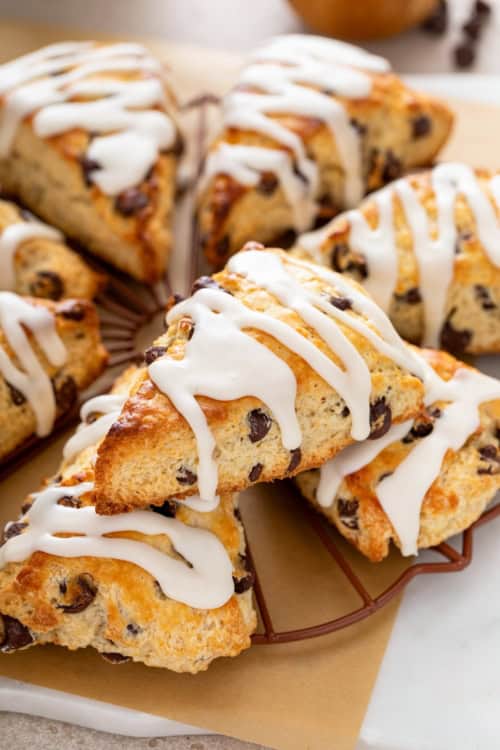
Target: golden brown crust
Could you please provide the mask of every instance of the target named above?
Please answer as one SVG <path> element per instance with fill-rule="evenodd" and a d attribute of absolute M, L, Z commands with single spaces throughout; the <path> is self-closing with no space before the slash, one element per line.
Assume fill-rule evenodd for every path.
<path fill-rule="evenodd" d="M 297 380 L 296 410 L 303 437 L 299 455 L 295 456 L 283 447 L 278 426 L 268 407 L 252 396 L 232 401 L 218 401 L 203 397 L 197 399 L 203 410 L 215 440 L 219 479 L 218 493 L 236 492 L 251 484 L 252 469 L 260 463 L 259 481 L 270 481 L 319 465 L 351 442 L 351 415 L 344 412 L 345 402 L 304 360 L 263 332 L 249 329 L 248 334 L 267 347 L 289 365 Z M 194 434 L 166 396 L 156 388 L 143 368 L 120 417 L 113 425 L 99 449 L 96 470 L 97 509 L 99 513 L 113 513 L 150 504 L 160 504 L 169 497 L 196 493 L 198 457 Z M 394 421 L 401 421 L 416 414 L 421 405 L 422 385 L 418 379 L 381 354 L 359 333 L 338 324 L 363 357 L 371 373 L 373 401 L 384 399 Z M 336 356 L 312 328 L 307 327 L 298 314 L 280 304 L 275 297 L 246 279 L 226 270 L 213 277 L 217 284 L 252 309 L 263 311 L 289 324 L 333 360 Z M 169 348 L 164 356 L 181 359 L 191 331 L 191 323 L 186 317 L 173 322 L 165 334 L 154 345 Z M 292 263 L 285 252 L 274 250 L 282 259 L 285 266 L 304 285 L 318 292 L 336 293 L 334 289 L 315 275 L 313 269 Z M 268 417 L 270 426 L 263 438 L 252 442 L 250 424 L 254 410 L 260 410 Z"/>
<path fill-rule="evenodd" d="M 454 116 L 444 103 L 425 94 L 412 91 L 395 75 L 366 73 L 372 79 L 372 92 L 367 98 L 355 99 L 331 96 L 346 108 L 349 118 L 355 121 L 361 134 L 363 175 L 366 192 L 376 189 L 410 169 L 431 164 L 449 136 Z M 253 240 L 269 244 L 276 243 L 293 228 L 292 212 L 280 183 L 269 191 L 269 173 L 263 173 L 261 183 L 254 188 L 242 185 L 229 175 L 217 174 L 201 195 L 198 214 L 202 244 L 208 260 L 214 266 L 220 269 L 229 255 L 237 251 L 246 241 Z M 280 114 L 269 115 L 301 138 L 308 154 L 317 164 L 320 176 L 317 197 L 319 204 L 318 216 L 323 222 L 344 208 L 343 197 L 344 178 L 337 147 L 327 126 L 316 118 Z M 282 145 L 259 133 L 226 127 L 210 148 L 215 150 L 220 142 L 280 149 Z"/>
<path fill-rule="evenodd" d="M 478 518 L 500 488 L 500 446 L 498 428 L 500 417 L 500 400 L 482 404 L 480 411 L 480 425 L 458 452 L 448 451 L 443 462 L 440 473 L 425 496 L 420 516 L 419 548 L 430 547 L 467 528 Z M 307 472 L 298 476 L 296 481 L 303 495 L 335 525 L 342 535 L 372 561 L 380 561 L 389 553 L 391 542 L 400 547 L 400 542 L 376 495 L 376 486 L 382 476 L 393 471 L 412 449 L 412 441 L 419 439 L 411 434 L 411 441 L 403 439 L 387 447 L 366 467 L 344 478 L 331 508 L 320 507 L 315 498 L 320 471 Z M 423 349 L 422 353 L 440 376 L 447 380 L 451 378 L 457 369 L 466 366 L 444 352 Z M 431 424 L 436 420 L 435 404 L 420 415 L 413 425 Z"/>

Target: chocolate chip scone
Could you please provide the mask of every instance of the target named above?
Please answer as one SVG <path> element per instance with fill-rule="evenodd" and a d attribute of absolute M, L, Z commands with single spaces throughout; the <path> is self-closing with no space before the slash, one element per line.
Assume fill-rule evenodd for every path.
<path fill-rule="evenodd" d="M 446 349 L 456 354 L 500 353 L 500 173 L 472 169 L 460 163 L 442 163 L 430 171 L 407 177 L 370 196 L 358 209 L 339 216 L 323 229 L 299 237 L 296 251 L 300 257 L 308 257 L 360 281 L 391 318 L 399 333 L 409 341 Z"/>
<path fill-rule="evenodd" d="M 201 243 L 210 262 L 218 268 L 247 241 L 254 240 L 283 247 L 285 239 L 290 243 L 296 233 L 310 229 L 316 221 L 325 222 L 340 210 L 357 206 L 365 193 L 401 176 L 405 170 L 431 164 L 450 133 L 453 118 L 449 109 L 440 101 L 409 89 L 390 69 L 388 61 L 345 43 L 312 36 L 291 35 L 276 38 L 254 54 L 240 75 L 237 85 L 225 98 L 223 105 L 223 128 L 208 152 L 200 187 L 199 220 Z"/>
<path fill-rule="evenodd" d="M 161 508 L 105 518 L 94 512 L 93 473 L 96 445 L 106 429 L 98 410 L 113 411 L 127 392 L 136 375 L 132 368 L 121 377 L 110 395 L 93 399 L 80 435 L 80 452 L 74 454 L 75 443 L 58 476 L 25 502 L 19 520 L 6 526 L 4 546 L 0 550 L 0 647 L 5 653 L 36 644 L 52 643 L 74 649 L 92 646 L 112 663 L 120 663 L 128 659 L 181 672 L 198 672 L 206 669 L 214 658 L 236 655 L 250 646 L 250 636 L 257 624 L 252 602 L 252 574 L 245 569 L 245 544 L 235 496 L 223 495 L 219 503 L 167 501 Z M 97 426 L 92 444 L 89 428 Z"/>
<path fill-rule="evenodd" d="M 110 264 L 144 282 L 156 282 L 164 271 L 171 246 L 171 218 L 174 200 L 176 167 L 181 143 L 173 115 L 175 107 L 163 66 L 138 44 L 99 44 L 92 42 L 65 42 L 49 46 L 0 66 L 0 182 L 4 190 L 16 196 L 31 209 Z"/>
<path fill-rule="evenodd" d="M 10 201 L 0 199 L 0 290 L 58 301 L 63 298 L 93 299 L 105 285 L 105 276 L 94 271 L 72 250 L 66 245 L 62 234 L 56 229 L 38 221 L 34 215 Z"/>
<path fill-rule="evenodd" d="M 192 296 L 173 307 L 167 315 L 168 329 L 145 354 L 146 363 L 119 418 L 113 424 L 99 448 L 96 469 L 97 512 L 110 513 L 162 502 L 172 496 L 187 496 L 196 492 L 209 501 L 217 494 L 238 491 L 255 482 L 291 476 L 308 467 L 318 466 L 354 440 L 384 433 L 392 424 L 415 415 L 420 408 L 423 391 L 420 361 L 396 334 L 388 319 L 355 283 L 314 264 L 296 260 L 279 249 L 266 250 L 254 243 L 232 258 L 223 272 L 195 281 Z"/>
<path fill-rule="evenodd" d="M 57 419 L 70 411 L 77 403 L 78 393 L 92 383 L 101 373 L 107 363 L 107 354 L 101 342 L 97 313 L 92 303 L 85 300 L 67 300 L 57 303 L 51 301 L 19 296 L 9 292 L 0 292 L 0 463 L 8 462 L 10 456 L 35 434 L 39 437 L 47 436 L 52 431 Z"/>
<path fill-rule="evenodd" d="M 406 555 L 416 554 L 418 549 L 433 546 L 470 526 L 481 514 L 500 488 L 500 381 L 488 377 L 443 352 L 422 350 L 421 355 L 435 371 L 427 382 L 426 407 L 417 418 L 391 428 L 381 439 L 352 446 L 318 470 L 298 475 L 296 481 L 303 495 L 328 518 L 347 539 L 372 561 L 379 561 L 387 556 L 392 541 Z"/>

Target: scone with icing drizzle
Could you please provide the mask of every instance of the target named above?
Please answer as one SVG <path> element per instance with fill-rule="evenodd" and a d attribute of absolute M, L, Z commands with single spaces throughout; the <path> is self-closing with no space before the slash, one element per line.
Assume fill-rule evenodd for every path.
<path fill-rule="evenodd" d="M 10 292 L 0 292 L 0 465 L 6 462 L 34 436 L 45 437 L 51 433 L 58 418 L 69 412 L 77 403 L 78 393 L 92 383 L 101 373 L 107 363 L 107 354 L 101 343 L 97 313 L 92 303 L 85 300 L 67 300 L 57 303 L 51 301 L 19 296 Z"/>
<path fill-rule="evenodd" d="M 166 502 L 162 507 L 107 517 L 97 515 L 94 507 L 93 468 L 96 446 L 109 426 L 108 416 L 117 414 L 137 373 L 131 368 L 119 379 L 111 395 L 98 397 L 87 404 L 83 411 L 84 422 L 66 449 L 62 472 L 24 504 L 19 520 L 6 526 L 4 546 L 0 549 L 0 649 L 7 652 L 37 644 L 53 643 L 74 649 L 92 646 L 113 664 L 131 659 L 153 666 L 194 673 L 205 670 L 215 657 L 235 656 L 248 646 L 257 621 L 252 603 L 252 574 L 245 569 L 244 535 L 238 516 L 236 497 L 224 494 L 216 504 L 198 500 Z"/>
<path fill-rule="evenodd" d="M 406 177 L 367 198 L 360 208 L 343 214 L 319 231 L 305 234 L 298 239 L 296 252 L 360 281 L 379 305 L 388 313 L 400 334 L 409 341 L 433 347 L 442 347 L 456 354 L 467 353 L 474 354 L 500 352 L 500 174 L 471 168 L 461 163 L 442 163 L 430 171 Z"/>
<path fill-rule="evenodd" d="M 0 185 L 44 219 L 57 227 L 108 263 L 142 281 L 151 282 L 158 280 L 165 268 L 171 245 L 171 223 L 176 165 L 180 144 L 178 131 L 173 118 L 174 105 L 163 66 L 138 44 L 99 44 L 92 42 L 63 42 L 46 47 L 0 66 Z"/>
<path fill-rule="evenodd" d="M 12 291 L 18 294 L 44 298 L 56 301 L 65 298 L 93 299 L 105 284 L 105 277 L 89 267 L 80 256 L 66 245 L 62 234 L 56 229 L 37 220 L 34 215 L 10 201 L 0 199 L 0 291 Z"/>
<path fill-rule="evenodd" d="M 297 260 L 281 250 L 269 249 L 250 243 L 245 250 L 232 257 L 224 271 L 194 283 L 192 296 L 173 307 L 167 315 L 168 330 L 146 353 L 146 363 L 128 401 L 99 448 L 96 466 L 97 512 L 110 513 L 162 502 L 173 496 L 186 496 L 196 493 L 211 502 L 217 494 L 237 491 L 257 481 L 272 481 L 321 464 L 353 441 L 384 434 L 391 425 L 414 416 L 422 406 L 424 368 L 409 346 L 402 342 L 389 320 L 355 282 L 314 264 Z"/>
<path fill-rule="evenodd" d="M 318 221 L 324 222 L 341 210 L 357 206 L 365 193 L 401 176 L 405 170 L 430 164 L 449 136 L 453 116 L 443 103 L 408 88 L 391 72 L 388 61 L 345 43 L 312 36 L 291 35 L 276 38 L 252 55 L 234 89 L 224 98 L 222 130 L 208 152 L 200 186 L 199 219 L 201 241 L 210 262 L 219 267 L 247 241 L 254 240 L 283 247 L 283 238 L 308 230 Z"/>
<path fill-rule="evenodd" d="M 332 521 L 341 533 L 372 561 L 379 561 L 387 555 L 392 540 L 405 556 L 416 554 L 418 549 L 433 546 L 470 526 L 481 514 L 500 488 L 500 382 L 460 362 L 444 352 L 422 349 L 420 355 L 427 367 L 425 408 L 417 418 L 394 426 L 380 439 L 352 445 L 318 470 L 303 473 L 295 479 L 304 496 Z"/>

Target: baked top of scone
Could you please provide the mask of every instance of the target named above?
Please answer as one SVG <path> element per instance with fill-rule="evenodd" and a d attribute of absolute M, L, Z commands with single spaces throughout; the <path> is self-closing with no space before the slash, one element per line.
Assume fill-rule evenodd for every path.
<path fill-rule="evenodd" d="M 37 220 L 33 214 L 10 201 L 0 198 L 0 291 L 12 291 L 18 294 L 57 300 L 68 298 L 93 299 L 105 284 L 105 276 L 92 269 L 72 250 L 66 245 L 63 234 L 52 227 Z"/>
<path fill-rule="evenodd" d="M 252 575 L 245 568 L 245 544 L 235 497 L 227 495 L 212 505 L 194 501 L 169 501 L 160 508 L 107 517 L 96 515 L 93 500 L 93 464 L 98 437 L 91 445 L 86 438 L 83 450 L 64 461 L 60 474 L 24 503 L 20 520 L 6 526 L 4 546 L 0 550 L 0 611 L 3 624 L 2 650 L 9 651 L 38 643 L 54 643 L 74 649 L 91 645 L 114 663 L 130 659 L 179 671 L 197 672 L 206 669 L 214 657 L 233 656 L 249 646 L 256 619 L 251 600 Z M 132 367 L 119 379 L 108 399 L 125 395 L 136 375 Z M 98 412 L 93 414 L 97 421 L 84 425 L 80 433 L 99 422 Z M 91 410 L 101 407 L 94 398 Z"/>
<path fill-rule="evenodd" d="M 41 438 L 51 433 L 57 418 L 75 406 L 79 392 L 92 383 L 104 369 L 108 355 L 101 342 L 97 313 L 92 303 L 86 300 L 67 300 L 57 303 L 46 300 L 22 297 L 10 292 L 0 292 L 0 460 L 4 460 L 34 433 Z"/>
<path fill-rule="evenodd" d="M 145 354 L 146 363 L 122 411 L 99 447 L 96 468 L 97 512 L 114 512 L 148 504 L 159 504 L 171 496 L 184 496 L 197 492 L 208 501 L 219 493 L 237 491 L 256 481 L 270 481 L 322 463 L 355 439 L 362 439 L 388 429 L 390 424 L 411 417 L 420 409 L 422 396 L 421 363 L 400 339 L 387 318 L 355 283 L 316 265 L 294 259 L 281 250 L 252 245 L 232 258 L 223 272 L 194 282 L 193 295 L 171 309 L 167 317 L 168 330 Z"/>
<path fill-rule="evenodd" d="M 388 61 L 345 43 L 309 35 L 279 36 L 253 54 L 234 88 L 224 97 L 222 130 L 208 152 L 200 190 L 200 223 L 203 243 L 210 261 L 219 266 L 248 239 L 270 243 L 289 230 L 304 231 L 312 226 L 316 218 L 325 220 L 341 209 L 356 206 L 366 192 L 400 176 L 404 169 L 430 164 L 450 133 L 452 115 L 445 105 L 426 95 L 412 91 L 392 72 Z"/>
<path fill-rule="evenodd" d="M 359 208 L 338 216 L 322 229 L 299 237 L 296 246 L 319 262 L 360 280 L 379 305 L 390 315 L 397 329 L 405 338 L 431 346 L 442 346 L 455 352 L 482 353 L 500 351 L 500 174 L 486 170 L 475 170 L 462 163 L 441 163 L 430 171 L 408 176 L 369 196 Z"/>
<path fill-rule="evenodd" d="M 0 66 L 0 174 L 2 185 L 44 218 L 78 239 L 93 252 L 119 268 L 144 281 L 156 281 L 165 268 L 171 238 L 169 225 L 174 193 L 175 165 L 180 143 L 178 130 L 174 120 L 174 102 L 164 66 L 141 45 L 130 43 L 105 44 L 84 41 L 53 44 Z M 57 202 L 64 199 L 64 211 Z"/>
<path fill-rule="evenodd" d="M 407 555 L 415 554 L 418 548 L 432 546 L 470 526 L 481 513 L 500 488 L 500 382 L 458 361 L 445 352 L 421 349 L 420 356 L 430 366 L 426 380 L 425 407 L 417 418 L 391 427 L 380 439 L 352 445 L 316 471 L 299 475 L 296 480 L 303 494 L 334 522 L 341 532 L 372 560 L 380 560 L 388 554 L 391 540 Z"/>

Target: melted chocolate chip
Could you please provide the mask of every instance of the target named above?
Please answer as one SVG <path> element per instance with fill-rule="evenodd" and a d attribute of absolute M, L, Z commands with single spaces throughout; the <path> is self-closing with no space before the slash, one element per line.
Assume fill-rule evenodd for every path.
<path fill-rule="evenodd" d="M 287 470 L 287 473 L 290 473 L 296 470 L 300 463 L 302 459 L 301 448 L 297 448 L 289 452 L 291 457 Z"/>
<path fill-rule="evenodd" d="M 462 29 L 465 35 L 471 39 L 471 40 L 476 41 L 479 39 L 482 29 L 481 17 L 472 15 L 462 26 Z"/>
<path fill-rule="evenodd" d="M 220 239 L 218 240 L 215 246 L 215 250 L 216 254 L 219 258 L 224 259 L 228 256 L 230 249 L 230 240 L 229 235 L 225 235 Z"/>
<path fill-rule="evenodd" d="M 426 115 L 421 115 L 412 119 L 411 123 L 412 127 L 412 135 L 414 140 L 424 137 L 430 133 L 432 125 L 430 118 Z"/>
<path fill-rule="evenodd" d="M 481 457 L 485 460 L 492 460 L 500 463 L 500 457 L 498 456 L 498 452 L 496 446 L 492 445 L 487 445 L 479 448 L 478 451 Z"/>
<path fill-rule="evenodd" d="M 434 426 L 432 422 L 421 422 L 414 424 L 409 433 L 415 438 L 420 439 L 426 437 L 433 432 Z"/>
<path fill-rule="evenodd" d="M 26 501 L 21 507 L 21 512 L 22 514 L 26 514 L 31 508 L 32 506 L 32 502 L 30 501 Z"/>
<path fill-rule="evenodd" d="M 78 589 L 77 593 L 72 603 L 67 605 L 56 605 L 66 614 L 76 614 L 85 610 L 94 600 L 97 594 L 97 587 L 92 576 L 88 573 L 84 573 L 76 578 L 74 583 Z"/>
<path fill-rule="evenodd" d="M 75 382 L 72 376 L 67 375 L 60 379 L 52 379 L 53 386 L 57 410 L 59 414 L 69 412 L 76 402 L 78 397 L 78 390 Z"/>
<path fill-rule="evenodd" d="M 398 157 L 396 157 L 392 150 L 388 149 L 386 153 L 385 160 L 381 176 L 384 183 L 387 183 L 397 179 L 401 176 L 403 169 L 401 161 Z"/>
<path fill-rule="evenodd" d="M 408 289 L 405 293 L 399 294 L 394 295 L 397 301 L 412 305 L 422 303 L 422 298 L 419 289 L 416 287 Z"/>
<path fill-rule="evenodd" d="M 343 418 L 347 418 L 350 414 L 350 410 L 348 406 L 346 404 L 342 410 L 341 415 Z"/>
<path fill-rule="evenodd" d="M 465 41 L 465 42 L 458 44 L 453 51 L 455 63 L 459 68 L 469 68 L 474 64 L 476 57 L 476 50 L 471 41 Z"/>
<path fill-rule="evenodd" d="M 272 244 L 282 249 L 288 249 L 293 246 L 296 240 L 297 236 L 297 232 L 292 228 L 286 230 L 282 233 L 278 235 L 275 239 Z"/>
<path fill-rule="evenodd" d="M 45 270 L 47 271 L 38 271 L 36 274 L 36 278 L 30 283 L 29 288 L 30 295 L 46 299 L 50 299 L 57 302 L 63 296 L 64 290 L 63 283 L 59 275 L 51 271 Z"/>
<path fill-rule="evenodd" d="M 454 354 L 463 354 L 466 350 L 470 343 L 472 338 L 472 332 L 466 329 L 462 330 L 458 330 L 454 328 L 451 322 L 451 318 L 455 311 L 455 309 L 453 309 L 442 327 L 440 338 L 441 344 L 443 348 Z"/>
<path fill-rule="evenodd" d="M 263 464 L 260 463 L 256 463 L 251 469 L 248 476 L 249 481 L 254 482 L 256 482 L 259 478 L 262 472 L 263 468 Z"/>
<path fill-rule="evenodd" d="M 16 388 L 8 382 L 6 380 L 6 384 L 8 388 L 12 403 L 16 406 L 20 406 L 26 403 L 26 398 L 23 393 Z"/>
<path fill-rule="evenodd" d="M 258 442 L 264 438 L 270 430 L 272 423 L 272 419 L 265 412 L 260 409 L 254 409 L 247 414 L 247 421 L 250 431 L 248 435 L 250 442 L 254 443 Z"/>
<path fill-rule="evenodd" d="M 209 276 L 203 276 L 194 281 L 191 290 L 191 294 L 195 294 L 198 290 L 205 289 L 214 289 L 226 292 L 228 294 L 233 295 L 230 291 L 223 288 L 216 280 Z"/>
<path fill-rule="evenodd" d="M 446 32 L 448 24 L 448 10 L 446 0 L 440 0 L 434 12 L 422 23 L 421 28 L 428 33 L 439 36 L 443 35 Z"/>
<path fill-rule="evenodd" d="M 149 199 L 147 195 L 137 188 L 133 187 L 126 190 L 119 194 L 115 200 L 115 209 L 124 216 L 128 217 L 136 214 L 143 210 L 149 203 Z"/>
<path fill-rule="evenodd" d="M 349 246 L 344 243 L 336 243 L 333 248 L 331 258 L 331 265 L 334 270 L 340 273 L 349 272 L 347 273 L 353 272 L 357 273 L 361 279 L 366 279 L 368 275 L 368 269 L 366 263 L 363 259 L 354 257 L 351 253 Z"/>
<path fill-rule="evenodd" d="M 101 169 L 101 164 L 95 160 L 91 159 L 86 156 L 82 156 L 80 159 L 80 163 L 82 170 L 85 184 L 89 187 L 93 184 L 92 172 L 96 171 Z"/>
<path fill-rule="evenodd" d="M 9 652 L 24 648 L 35 641 L 28 628 L 15 618 L 2 614 L 0 616 L 3 629 L 3 637 L 0 646 L 0 650 L 4 652 Z"/>
<path fill-rule="evenodd" d="M 81 499 L 77 497 L 69 495 L 67 495 L 60 498 L 57 502 L 57 504 L 65 507 L 74 508 L 81 508 Z"/>
<path fill-rule="evenodd" d="M 386 434 L 390 427 L 392 422 L 392 412 L 390 406 L 386 404 L 385 397 L 381 397 L 371 404 L 370 405 L 370 421 L 371 431 L 368 439 L 377 439 Z"/>
<path fill-rule="evenodd" d="M 151 510 L 163 516 L 171 518 L 175 518 L 177 509 L 177 504 L 173 501 L 167 500 L 160 506 L 151 506 Z"/>
<path fill-rule="evenodd" d="M 485 286 L 481 285 L 475 285 L 474 288 L 475 296 L 477 300 L 480 304 L 483 310 L 487 311 L 491 310 L 496 309 L 497 306 L 491 297 L 489 290 Z"/>
<path fill-rule="evenodd" d="M 197 474 L 189 470 L 186 466 L 181 466 L 178 471 L 176 475 L 176 479 L 179 484 L 189 486 L 195 484 L 197 480 Z"/>
<path fill-rule="evenodd" d="M 131 634 L 132 635 L 138 635 L 142 630 L 137 624 L 133 623 L 129 623 L 126 627 L 127 632 Z"/>
<path fill-rule="evenodd" d="M 273 194 L 276 190 L 278 186 L 279 182 L 277 178 L 273 173 L 269 172 L 264 172 L 261 177 L 256 189 L 260 193 L 264 195 L 269 196 Z"/>
<path fill-rule="evenodd" d="M 78 322 L 83 320 L 85 318 L 86 310 L 83 304 L 70 302 L 66 303 L 58 309 L 57 314 L 61 316 L 66 319 L 76 321 Z"/>
<path fill-rule="evenodd" d="M 345 297 L 341 297 L 331 296 L 329 302 L 335 307 L 341 310 L 345 310 L 352 309 L 352 301 Z"/>
<path fill-rule="evenodd" d="M 490 3 L 486 2 L 486 0 L 476 0 L 474 6 L 474 12 L 478 15 L 483 17 L 487 17 L 491 15 L 492 9 Z"/>
<path fill-rule="evenodd" d="M 114 652 L 101 652 L 101 656 L 107 661 L 114 664 L 124 663 L 130 661 L 131 657 L 122 655 L 122 654 Z"/>
<path fill-rule="evenodd" d="M 67 585 L 65 580 L 64 580 L 59 583 L 59 590 L 62 595 L 65 595 L 67 592 Z"/>
<path fill-rule="evenodd" d="M 157 359 L 163 356 L 167 351 L 167 347 L 163 346 L 154 346 L 147 349 L 144 353 L 144 360 L 146 365 L 149 365 Z"/>
<path fill-rule="evenodd" d="M 354 499 L 349 499 L 339 498 L 337 501 L 337 509 L 339 516 L 339 518 L 343 525 L 352 530 L 356 530 L 359 529 L 359 524 L 357 514 L 359 506 L 358 500 Z"/>
<path fill-rule="evenodd" d="M 8 525 L 5 529 L 3 535 L 4 542 L 22 533 L 23 529 L 24 529 L 29 525 L 24 522 L 16 522 Z"/>
<path fill-rule="evenodd" d="M 233 576 L 234 589 L 236 594 L 241 594 L 250 589 L 254 585 L 255 577 L 254 572 L 250 572 L 246 574 L 246 575 L 239 579 Z"/>

